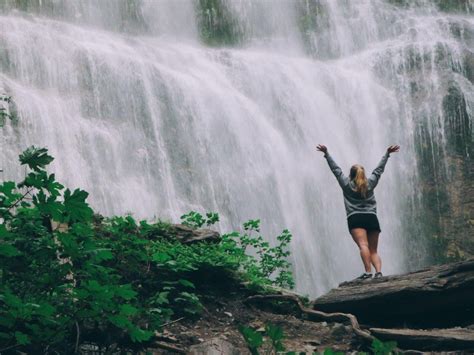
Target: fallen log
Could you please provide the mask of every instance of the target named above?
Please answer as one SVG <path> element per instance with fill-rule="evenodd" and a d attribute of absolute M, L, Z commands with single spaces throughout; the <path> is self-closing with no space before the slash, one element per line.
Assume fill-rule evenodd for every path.
<path fill-rule="evenodd" d="M 370 328 L 371 333 L 378 338 L 382 340 L 395 340 L 399 346 L 403 348 L 409 348 L 411 347 L 420 350 L 467 350 L 474 351 L 474 330 L 462 328 L 440 329 L 423 330 L 419 329 L 396 329 Z"/>
<path fill-rule="evenodd" d="M 470 260 L 449 264 L 435 266 L 407 274 L 383 277 L 378 279 L 348 282 L 344 282 L 334 289 L 312 302 L 312 308 L 324 312 L 341 312 L 354 314 L 361 324 L 376 327 L 380 326 L 384 327 L 447 328 L 457 326 L 466 326 L 474 323 L 474 258 Z"/>

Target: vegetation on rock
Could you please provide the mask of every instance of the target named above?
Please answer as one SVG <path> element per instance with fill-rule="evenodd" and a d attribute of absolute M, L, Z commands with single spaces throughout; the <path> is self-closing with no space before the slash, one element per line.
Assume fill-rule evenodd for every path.
<path fill-rule="evenodd" d="M 0 127 L 3 127 L 7 119 L 13 120 L 15 119 L 15 115 L 10 112 L 7 107 L 6 107 L 2 104 L 5 103 L 8 105 L 12 102 L 12 100 L 10 96 L 0 94 Z"/>
<path fill-rule="evenodd" d="M 196 10 L 199 30 L 202 41 L 207 44 L 212 46 L 223 45 L 233 45 L 238 44 L 242 41 L 244 34 L 243 30 L 225 4 L 222 0 L 198 0 L 196 3 Z"/>
<path fill-rule="evenodd" d="M 261 289 L 268 285 L 293 287 L 293 281 L 286 257 L 290 254 L 286 249 L 292 235 L 286 230 L 277 238 L 279 244 L 272 248 L 259 233 L 259 220 L 253 220 L 244 224 L 244 233 L 235 232 L 225 235 L 217 242 L 202 241 L 189 244 L 182 243 L 172 236 L 172 224 L 161 221 L 154 223 L 143 221 L 138 222 L 130 216 L 105 218 L 95 214 L 87 202 L 88 193 L 80 189 L 71 190 L 56 181 L 55 175 L 47 173 L 46 168 L 53 160 L 46 149 L 30 147 L 20 155 L 20 162 L 30 170 L 22 182 L 5 181 L 0 186 L 0 350 L 2 354 L 17 351 L 32 353 L 56 352 L 61 353 L 72 353 L 91 343 L 98 351 L 135 350 L 147 347 L 154 339 L 154 334 L 172 319 L 198 317 L 203 308 L 200 299 L 209 283 L 237 282 Z M 214 213 L 208 213 L 205 218 L 195 211 L 182 216 L 183 222 L 195 228 L 216 223 L 220 217 Z M 245 253 L 253 247 L 255 257 Z"/>

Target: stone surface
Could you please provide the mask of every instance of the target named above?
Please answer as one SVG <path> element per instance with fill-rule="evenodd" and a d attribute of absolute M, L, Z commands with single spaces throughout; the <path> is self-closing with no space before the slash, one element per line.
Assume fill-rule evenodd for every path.
<path fill-rule="evenodd" d="M 457 328 L 445 329 L 432 329 L 428 330 L 418 329 L 394 329 L 370 328 L 370 332 L 378 338 L 384 341 L 397 341 L 398 346 L 408 348 L 412 347 L 421 350 L 452 350 L 469 349 L 474 351 L 474 330 L 470 329 Z"/>
<path fill-rule="evenodd" d="M 194 229 L 185 225 L 180 224 L 176 224 L 171 226 L 169 234 L 174 237 L 183 243 L 186 244 L 203 241 L 214 242 L 219 242 L 221 238 L 219 232 L 208 229 Z"/>
<path fill-rule="evenodd" d="M 222 338 L 214 338 L 200 344 L 191 346 L 189 350 L 188 354 L 193 355 L 246 355 L 251 353 L 247 349 L 236 347 L 226 340 Z"/>
<path fill-rule="evenodd" d="M 313 309 L 326 312 L 342 312 L 354 314 L 361 324 L 373 326 L 394 327 L 400 326 L 429 327 L 427 328 L 462 326 L 471 324 L 474 317 L 474 258 L 467 261 L 437 266 L 407 274 L 382 277 L 383 278 L 363 281 L 346 282 L 312 302 Z"/>

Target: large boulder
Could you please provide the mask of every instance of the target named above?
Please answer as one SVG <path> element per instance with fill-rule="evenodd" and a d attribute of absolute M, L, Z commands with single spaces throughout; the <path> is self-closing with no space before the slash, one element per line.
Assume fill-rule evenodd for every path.
<path fill-rule="evenodd" d="M 342 283 L 338 287 L 313 301 L 312 307 L 317 310 L 327 312 L 342 312 L 354 314 L 362 325 L 390 327 L 442 327 L 466 326 L 474 323 L 474 258 L 470 260 L 456 263 L 437 266 L 406 274 L 384 277 L 377 279 Z"/>

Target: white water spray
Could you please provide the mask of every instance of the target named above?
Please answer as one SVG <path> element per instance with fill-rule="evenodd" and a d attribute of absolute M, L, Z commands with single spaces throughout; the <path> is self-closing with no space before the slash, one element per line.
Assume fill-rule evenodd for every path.
<path fill-rule="evenodd" d="M 392 155 L 376 192 L 381 229 L 380 250 L 386 275 L 408 270 L 407 259 L 420 257 L 413 265 L 423 265 L 426 251 L 421 243 L 416 250 L 407 250 L 408 229 L 405 216 L 418 205 L 416 142 L 421 110 L 426 112 L 431 138 L 442 145 L 441 101 L 446 80 L 438 62 L 449 63 L 450 79 L 461 83 L 466 97 L 473 98 L 473 84 L 461 75 L 463 42 L 450 33 L 450 24 L 457 23 L 473 31 L 473 17 L 441 15 L 428 1 L 411 8 L 400 8 L 383 1 L 302 1 L 298 9 L 293 1 L 222 1 L 246 38 L 240 46 L 211 48 L 200 42 L 194 1 L 131 1 L 42 2 L 25 12 L 6 4 L 0 17 L 0 86 L 15 99 L 19 120 L 2 128 L 2 166 L 5 179 L 17 179 L 22 173 L 17 164 L 17 154 L 31 144 L 48 147 L 55 159 L 52 169 L 65 184 L 89 191 L 91 204 L 105 215 L 132 213 L 139 218 L 169 218 L 175 221 L 188 210 L 220 212 L 220 228 L 226 232 L 251 218 L 261 218 L 265 235 L 275 236 L 285 227 L 293 232 L 292 256 L 298 292 L 316 295 L 362 272 L 360 256 L 347 230 L 342 194 L 322 155 L 315 150 L 316 143 L 325 143 L 346 174 L 354 162 L 373 169 L 389 144 L 401 144 L 401 153 Z M 301 9 L 316 11 L 321 24 L 313 28 L 301 28 Z M 410 88 L 413 82 L 423 83 L 423 97 L 415 99 Z"/>

